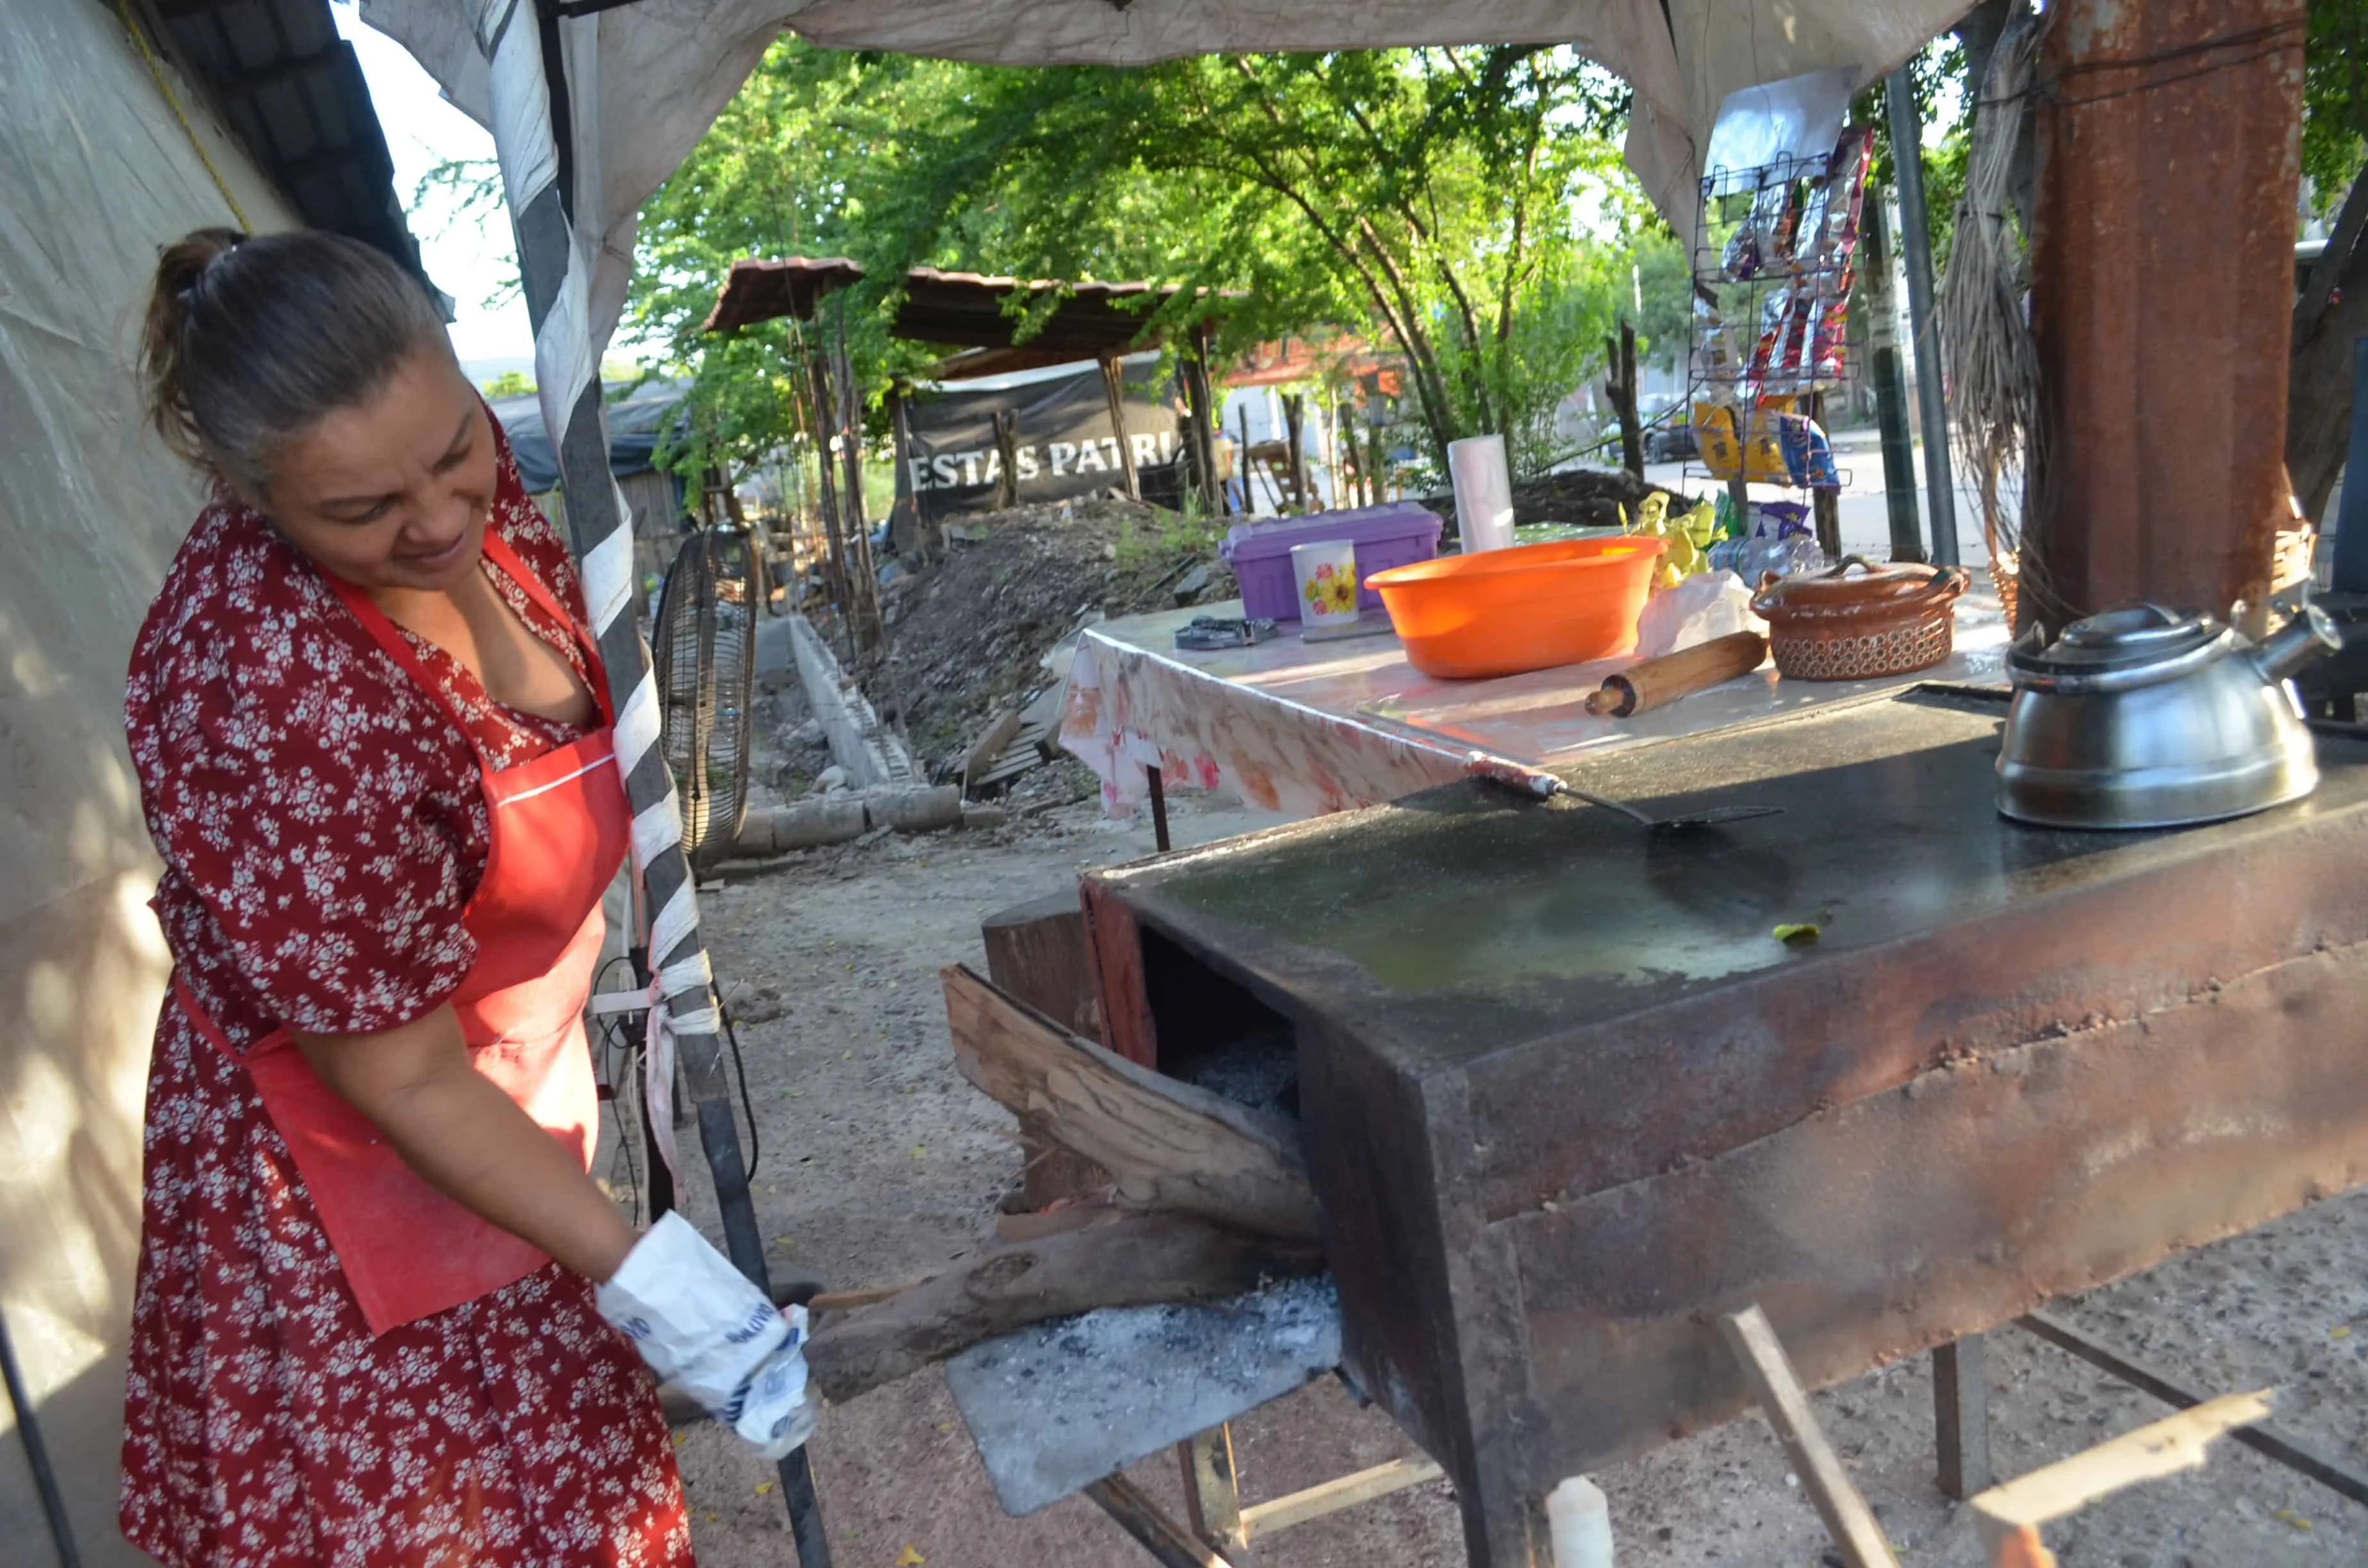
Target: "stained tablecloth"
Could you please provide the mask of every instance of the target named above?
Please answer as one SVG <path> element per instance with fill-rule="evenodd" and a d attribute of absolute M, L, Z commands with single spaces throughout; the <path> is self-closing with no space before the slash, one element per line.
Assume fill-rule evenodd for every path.
<path fill-rule="evenodd" d="M 1105 810 L 1124 816 L 1147 795 L 1147 767 L 1160 767 L 1166 785 L 1227 790 L 1265 810 L 1304 816 L 1375 804 L 1463 778 L 1474 750 L 1531 767 L 1565 769 L 1588 756 L 1711 731 L 1766 722 L 1926 682 L 2004 687 L 2007 628 L 1995 597 L 1969 593 L 1956 607 L 1955 653 L 1941 665 L 1912 675 L 1856 682 L 1779 681 L 1772 666 L 1630 720 L 1588 714 L 1583 702 L 1607 675 L 1635 662 L 1628 656 L 1480 681 L 1443 681 L 1419 675 L 1390 633 L 1309 644 L 1291 622 L 1281 638 L 1249 648 L 1197 653 L 1177 651 L 1173 635 L 1198 615 L 1239 616 L 1238 601 L 1106 621 L 1082 632 L 1071 665 L 1060 740 L 1099 776 Z"/>

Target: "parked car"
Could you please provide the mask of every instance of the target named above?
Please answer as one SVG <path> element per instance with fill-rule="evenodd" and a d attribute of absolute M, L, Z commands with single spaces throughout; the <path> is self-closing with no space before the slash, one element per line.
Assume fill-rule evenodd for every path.
<path fill-rule="evenodd" d="M 1691 422 L 1673 415 L 1670 419 L 1654 426 L 1645 433 L 1643 443 L 1645 458 L 1649 461 L 1681 461 L 1693 460 L 1699 456 L 1699 443 Z"/>

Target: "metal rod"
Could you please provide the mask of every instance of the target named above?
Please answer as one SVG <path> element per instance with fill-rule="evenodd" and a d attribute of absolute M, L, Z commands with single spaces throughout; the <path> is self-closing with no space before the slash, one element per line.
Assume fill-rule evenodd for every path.
<path fill-rule="evenodd" d="M 1172 848 L 1164 788 L 1162 769 L 1156 765 L 1146 769 L 1150 804 L 1152 808 L 1156 847 L 1161 853 L 1167 853 Z"/>
<path fill-rule="evenodd" d="M 1864 299 L 1871 345 L 1871 371 L 1875 396 L 1892 555 L 1895 562 L 1924 562 L 1929 559 L 1923 541 L 1914 472 L 1913 442 L 1908 422 L 1906 385 L 1896 335 L 1896 312 L 1892 276 L 1895 249 L 1890 234 L 1886 203 L 1881 190 L 1870 190 L 1863 210 L 1869 265 L 1864 274 Z"/>
<path fill-rule="evenodd" d="M 1901 205 L 1902 248 L 1907 280 L 1923 440 L 1930 561 L 1941 565 L 1958 565 L 1959 558 L 1946 402 L 1934 319 L 1932 263 L 1921 159 L 1921 124 L 1909 72 L 1904 64 L 1887 78 L 1886 86 L 1894 158 Z"/>
<path fill-rule="evenodd" d="M 832 1559 L 825 1524 L 806 1449 L 803 1446 L 780 1460 L 777 1468 L 783 1490 L 800 1568 L 830 1568 Z"/>
<path fill-rule="evenodd" d="M 1994 1483 L 1988 1429 L 1988 1393 L 1986 1362 L 1986 1339 L 1980 1335 L 1972 1335 L 1953 1343 L 1938 1346 L 1932 1352 L 1933 1389 L 1937 1437 L 1939 1484 L 1944 1494 L 1962 1503 Z"/>
<path fill-rule="evenodd" d="M 2034 1312 L 2016 1320 L 2021 1328 L 2180 1410 L 2206 1403 L 2206 1397 L 2176 1381 L 2157 1369 L 2089 1336 L 2058 1319 Z M 2264 1422 L 2228 1432 L 2234 1440 L 2353 1501 L 2368 1505 L 2368 1479 L 2324 1453 L 2302 1438 L 2271 1423 Z"/>
<path fill-rule="evenodd" d="M 2354 338 L 2352 408 L 2345 483 L 2336 526 L 2330 586 L 2335 592 L 2354 593 L 2368 591 L 2368 336 Z"/>
<path fill-rule="evenodd" d="M 62 1568 L 80 1568 L 81 1560 L 67 1511 L 31 1402 L 21 1377 L 5 1320 L 0 1315 L 0 1382 L 4 1382 L 22 1444 Z"/>

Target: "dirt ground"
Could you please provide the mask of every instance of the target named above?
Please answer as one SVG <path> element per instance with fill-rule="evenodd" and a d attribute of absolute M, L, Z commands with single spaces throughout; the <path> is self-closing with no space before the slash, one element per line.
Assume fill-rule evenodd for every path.
<path fill-rule="evenodd" d="M 914 1279 L 978 1244 L 1019 1165 L 1008 1118 L 953 1072 L 937 971 L 954 960 L 984 967 L 978 923 L 996 910 L 1072 887 L 1078 870 L 1150 853 L 1148 822 L 1107 823 L 1083 803 L 1038 811 L 999 829 L 882 839 L 805 855 L 704 892 L 700 904 L 716 971 L 738 1016 L 762 1152 L 754 1187 L 778 1267 L 809 1272 L 839 1288 Z M 2282 1422 L 2354 1467 L 2368 1460 L 2368 1192 L 2337 1199 L 2055 1310 L 2212 1393 L 2283 1385 Z M 932 1372 L 829 1411 L 811 1449 L 841 1568 L 1136 1568 L 1152 1561 L 1090 1504 L 1076 1497 L 1022 1520 L 1003 1516 L 940 1377 Z M 2368 1562 L 2368 1512 L 2241 1448 L 2221 1444 L 2205 1471 L 2125 1493 L 2047 1532 L 2066 1568 L 2194 1568 Z M 1838 1562 L 1768 1427 L 1755 1415 L 1604 1471 L 1622 1568 Z M 1981 1562 L 1968 1516 L 1935 1489 L 1928 1359 L 1918 1356 L 1816 1396 L 1827 1429 L 1907 1564 L 1973 1568 Z M 1993 1451 L 2000 1476 L 2018 1474 L 2169 1412 L 2017 1329 L 1990 1336 Z M 1412 1451 L 1386 1419 L 1327 1381 L 1257 1412 L 1235 1426 L 1247 1500 L 1269 1497 Z M 712 1568 L 795 1563 L 771 1471 L 708 1426 L 683 1435 L 679 1449 L 700 1561 Z M 1440 1483 L 1302 1528 L 1243 1555 L 1264 1568 L 1463 1563 L 1453 1498 Z M 1176 838 L 1200 843 L 1274 822 L 1223 797 L 1176 797 Z M 1154 1496 L 1181 1504 L 1176 1463 L 1163 1457 L 1131 1472 Z M 712 1201 L 698 1190 L 687 1207 L 712 1228 Z M 1060 779 L 1034 776 L 1040 799 L 1060 799 Z M 773 709 L 777 724 L 799 721 L 795 701 Z"/>

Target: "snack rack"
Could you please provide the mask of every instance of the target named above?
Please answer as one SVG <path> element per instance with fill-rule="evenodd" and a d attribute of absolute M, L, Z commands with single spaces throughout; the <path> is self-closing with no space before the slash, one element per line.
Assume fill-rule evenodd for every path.
<path fill-rule="evenodd" d="M 1847 340 L 1872 139 L 1865 128 L 1846 127 L 1830 153 L 1784 156 L 1757 166 L 1716 169 L 1702 182 L 1696 246 L 1691 261 L 1694 291 L 1687 397 L 1700 445 L 1685 476 L 1729 485 L 1736 477 L 1804 494 L 1845 488 L 1853 475 L 1835 463 L 1820 424 L 1813 437 L 1807 427 L 1820 403 L 1859 391 L 1863 370 Z"/>

